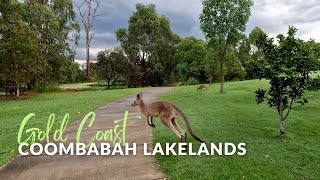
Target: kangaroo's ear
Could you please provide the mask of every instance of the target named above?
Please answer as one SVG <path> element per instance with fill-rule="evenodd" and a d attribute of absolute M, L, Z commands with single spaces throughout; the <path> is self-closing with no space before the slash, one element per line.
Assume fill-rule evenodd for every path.
<path fill-rule="evenodd" d="M 143 94 L 142 93 L 141 91 L 140 94 L 139 92 L 140 98 L 141 98 Z"/>
<path fill-rule="evenodd" d="M 137 97 L 138 100 L 140 98 L 140 94 L 137 94 L 136 98 Z"/>

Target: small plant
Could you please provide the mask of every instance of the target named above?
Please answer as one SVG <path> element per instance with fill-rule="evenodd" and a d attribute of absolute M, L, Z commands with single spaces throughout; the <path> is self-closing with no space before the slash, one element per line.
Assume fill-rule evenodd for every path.
<path fill-rule="evenodd" d="M 264 55 L 264 65 L 261 70 L 261 77 L 270 80 L 270 87 L 269 91 L 260 89 L 256 91 L 256 102 L 261 103 L 265 100 L 267 100 L 269 107 L 275 107 L 279 115 L 280 123 L 280 135 L 285 135 L 285 130 L 284 123 L 292 109 L 294 103 L 299 103 L 303 105 L 308 102 L 303 96 L 304 91 L 307 90 L 310 85 L 310 72 L 319 68 L 317 65 L 317 60 L 313 50 L 302 40 L 295 37 L 297 29 L 293 27 L 289 27 L 288 35 L 286 38 L 283 34 L 278 35 L 278 44 L 274 44 L 272 38 L 267 38 L 267 34 L 263 34 L 259 37 L 258 44 L 259 48 L 261 48 Z"/>

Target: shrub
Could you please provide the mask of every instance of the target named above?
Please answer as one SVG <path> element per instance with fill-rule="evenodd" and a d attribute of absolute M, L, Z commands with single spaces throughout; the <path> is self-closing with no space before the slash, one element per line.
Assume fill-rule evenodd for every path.
<path fill-rule="evenodd" d="M 183 85 L 196 85 L 201 83 L 196 79 L 192 77 L 190 77 L 187 82 L 183 83 Z"/>
<path fill-rule="evenodd" d="M 56 84 L 50 84 L 40 83 L 38 84 L 37 84 L 36 88 L 36 92 L 41 93 L 47 93 L 58 92 L 62 92 L 62 89 Z"/>
<path fill-rule="evenodd" d="M 320 89 L 320 78 L 315 78 L 317 79 L 312 79 L 310 83 L 310 85 L 308 89 L 309 90 L 315 91 L 319 91 Z"/>

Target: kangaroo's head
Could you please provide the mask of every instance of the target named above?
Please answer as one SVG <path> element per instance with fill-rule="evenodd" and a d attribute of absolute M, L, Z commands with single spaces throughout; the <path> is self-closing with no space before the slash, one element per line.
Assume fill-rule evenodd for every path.
<path fill-rule="evenodd" d="M 133 103 L 132 106 L 136 106 L 139 105 L 139 106 L 143 104 L 142 95 L 142 93 L 138 93 L 140 94 L 137 94 L 136 99 Z"/>

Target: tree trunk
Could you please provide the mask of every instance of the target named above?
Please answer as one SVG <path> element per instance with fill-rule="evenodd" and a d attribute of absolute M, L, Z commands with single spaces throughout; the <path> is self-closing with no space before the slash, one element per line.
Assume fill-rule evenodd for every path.
<path fill-rule="evenodd" d="M 20 84 L 17 80 L 16 82 L 16 97 L 19 97 L 20 95 Z"/>
<path fill-rule="evenodd" d="M 129 88 L 129 78 L 126 78 L 126 87 Z"/>
<path fill-rule="evenodd" d="M 281 136 L 285 136 L 285 130 L 284 125 L 284 121 L 283 118 L 282 120 L 280 116 L 280 134 Z"/>
<path fill-rule="evenodd" d="M 27 84 L 27 90 L 30 91 L 34 89 L 34 79 L 29 79 L 29 80 Z"/>
<path fill-rule="evenodd" d="M 27 90 L 30 91 L 32 90 L 32 86 L 30 82 L 28 83 L 27 84 Z"/>
<path fill-rule="evenodd" d="M 220 93 L 223 93 L 224 91 L 224 82 L 225 80 L 224 75 L 225 77 L 224 68 L 224 60 L 221 60 L 220 62 L 220 66 L 221 70 L 220 68 L 221 78 L 221 82 Z"/>
<path fill-rule="evenodd" d="M 110 89 L 110 81 L 112 81 L 108 79 L 107 82 L 107 88 Z"/>
<path fill-rule="evenodd" d="M 280 136 L 284 136 L 285 134 L 284 122 L 283 111 L 282 95 L 280 92 L 280 100 L 279 109 L 280 123 Z"/>
<path fill-rule="evenodd" d="M 86 78 L 89 82 L 90 78 L 90 41 L 89 43 L 90 39 L 89 34 L 89 30 L 85 30 L 86 32 L 86 65 L 87 63 L 86 70 Z"/>
<path fill-rule="evenodd" d="M 145 87 L 143 86 L 147 86 L 147 85 L 146 81 L 147 83 L 146 75 L 146 69 L 147 69 L 145 60 L 142 60 L 141 63 L 141 73 L 142 73 L 141 77 L 140 86 Z"/>

